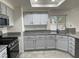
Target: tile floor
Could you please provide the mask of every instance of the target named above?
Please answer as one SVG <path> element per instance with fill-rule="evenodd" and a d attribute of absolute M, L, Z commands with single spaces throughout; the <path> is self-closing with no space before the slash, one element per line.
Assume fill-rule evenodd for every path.
<path fill-rule="evenodd" d="M 67 53 L 55 50 L 51 51 L 33 51 L 25 52 L 22 54 L 21 54 L 19 58 L 72 58 L 72 56 Z"/>

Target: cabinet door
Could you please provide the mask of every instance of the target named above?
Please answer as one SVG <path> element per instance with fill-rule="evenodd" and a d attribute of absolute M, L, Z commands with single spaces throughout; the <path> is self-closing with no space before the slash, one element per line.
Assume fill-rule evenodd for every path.
<path fill-rule="evenodd" d="M 36 49 L 45 49 L 45 43 L 44 39 L 38 39 L 40 40 L 36 40 Z"/>
<path fill-rule="evenodd" d="M 56 48 L 64 51 L 68 51 L 68 38 L 64 36 L 57 36 L 56 39 Z"/>
<path fill-rule="evenodd" d="M 35 41 L 34 36 L 25 36 L 24 39 L 24 50 L 31 50 L 35 49 Z"/>
<path fill-rule="evenodd" d="M 24 50 L 31 50 L 35 49 L 34 40 L 25 40 L 24 43 Z"/>
<path fill-rule="evenodd" d="M 37 36 L 36 45 L 36 49 L 45 49 L 45 37 L 43 36 Z"/>
<path fill-rule="evenodd" d="M 1 3 L 1 14 L 7 15 L 7 6 L 5 4 Z"/>
<path fill-rule="evenodd" d="M 7 14 L 9 18 L 9 25 L 12 26 L 14 25 L 14 22 L 13 11 L 11 8 L 7 7 Z"/>
<path fill-rule="evenodd" d="M 41 20 L 40 18 L 41 21 L 41 24 L 46 25 L 48 21 L 48 14 L 41 14 L 40 16 Z"/>
<path fill-rule="evenodd" d="M 24 25 L 33 25 L 33 17 L 31 13 L 24 15 Z"/>
<path fill-rule="evenodd" d="M 40 25 L 40 14 L 32 14 L 33 18 L 33 24 L 36 25 Z"/>
<path fill-rule="evenodd" d="M 56 44 L 55 40 L 55 36 L 51 35 L 53 36 L 50 35 L 46 37 L 48 38 L 44 40 L 46 41 L 45 44 L 47 49 L 55 48 L 55 44 Z"/>

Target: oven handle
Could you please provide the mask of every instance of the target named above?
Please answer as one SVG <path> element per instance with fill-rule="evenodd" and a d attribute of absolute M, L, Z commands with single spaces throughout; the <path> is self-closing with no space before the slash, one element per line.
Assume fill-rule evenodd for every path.
<path fill-rule="evenodd" d="M 10 48 L 10 51 L 18 45 L 19 47 L 19 43 L 16 43 L 15 45 Z"/>

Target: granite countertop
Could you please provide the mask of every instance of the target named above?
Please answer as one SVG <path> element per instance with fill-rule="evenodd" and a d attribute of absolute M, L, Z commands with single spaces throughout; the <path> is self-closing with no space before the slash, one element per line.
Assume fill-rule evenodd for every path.
<path fill-rule="evenodd" d="M 10 32 L 2 34 L 3 37 L 18 37 L 22 34 L 19 32 Z"/>
<path fill-rule="evenodd" d="M 8 45 L 0 45 L 0 52 L 2 52 L 7 46 Z"/>
<path fill-rule="evenodd" d="M 79 38 L 79 32 L 78 32 L 75 34 L 58 34 L 55 32 L 51 33 L 53 32 L 43 32 L 45 33 L 37 32 L 39 33 L 31 32 L 26 32 L 25 31 L 24 36 L 32 36 L 36 35 L 34 36 L 39 35 L 57 35 L 68 36 L 76 38 Z"/>
<path fill-rule="evenodd" d="M 77 34 L 69 34 L 69 36 L 71 36 L 75 38 L 79 38 L 79 33 L 75 33 Z"/>

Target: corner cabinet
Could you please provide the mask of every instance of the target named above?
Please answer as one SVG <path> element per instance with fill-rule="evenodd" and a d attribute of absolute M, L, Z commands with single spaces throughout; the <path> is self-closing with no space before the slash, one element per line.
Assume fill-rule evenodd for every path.
<path fill-rule="evenodd" d="M 66 36 L 57 35 L 56 38 L 56 49 L 62 50 L 67 52 L 68 50 L 68 37 Z"/>

